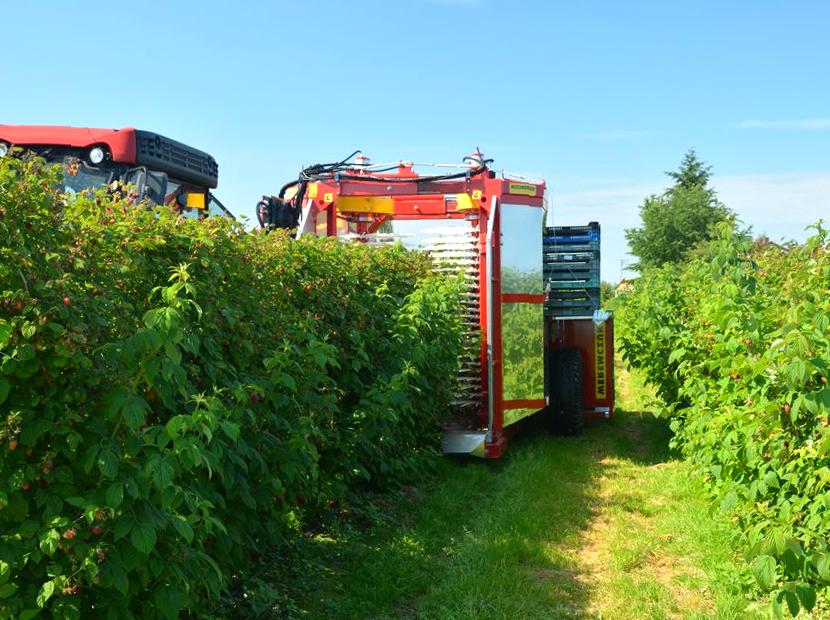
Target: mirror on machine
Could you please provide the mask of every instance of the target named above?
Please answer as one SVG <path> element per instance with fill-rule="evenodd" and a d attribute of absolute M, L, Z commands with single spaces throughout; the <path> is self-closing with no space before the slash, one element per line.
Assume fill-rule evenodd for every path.
<path fill-rule="evenodd" d="M 146 183 L 140 197 L 147 197 L 157 204 L 164 204 L 167 189 L 168 177 L 166 173 L 151 171 L 147 171 Z"/>
<path fill-rule="evenodd" d="M 166 195 L 168 180 L 168 174 L 149 170 L 145 167 L 130 169 L 125 178 L 126 182 L 135 186 L 138 193 L 138 199 L 148 198 L 157 204 L 163 205 Z"/>
<path fill-rule="evenodd" d="M 501 205 L 501 267 L 502 317 L 503 394 L 504 402 L 513 401 L 514 405 L 509 408 L 505 407 L 504 422 L 506 426 L 534 412 L 539 407 L 518 405 L 522 402 L 544 400 L 544 324 L 542 303 L 533 303 L 526 297 L 543 294 L 542 244 L 543 210 L 535 206 L 505 203 Z"/>

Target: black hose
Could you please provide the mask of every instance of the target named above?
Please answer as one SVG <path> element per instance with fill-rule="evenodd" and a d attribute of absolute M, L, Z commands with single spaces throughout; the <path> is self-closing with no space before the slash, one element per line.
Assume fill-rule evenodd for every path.
<path fill-rule="evenodd" d="M 299 182 L 299 180 L 295 180 L 285 184 L 280 190 L 278 194 L 279 199 L 284 199 L 285 194 L 287 190 L 294 186 L 296 186 Z"/>
<path fill-rule="evenodd" d="M 264 211 L 268 209 L 269 203 L 264 199 L 257 204 L 256 209 L 256 215 L 261 228 L 265 228 L 266 224 L 263 217 Z"/>
<path fill-rule="evenodd" d="M 423 183 L 464 178 L 476 176 L 481 174 L 487 170 L 487 164 L 492 163 L 492 159 L 481 160 L 468 157 L 464 159 L 479 162 L 479 167 L 473 170 L 456 173 L 442 175 L 420 176 L 416 178 L 385 178 L 367 177 L 343 174 L 338 175 L 340 179 L 351 180 L 356 180 L 380 183 Z"/>
<path fill-rule="evenodd" d="M 297 192 L 294 198 L 295 209 L 301 209 L 303 201 L 305 197 L 307 186 L 307 181 L 299 181 Z"/>
<path fill-rule="evenodd" d="M 360 150 L 356 150 L 341 161 L 324 164 L 315 164 L 302 169 L 300 176 L 300 180 L 314 180 L 322 175 L 329 174 L 341 169 L 355 156 L 361 152 Z"/>
<path fill-rule="evenodd" d="M 492 159 L 485 159 L 473 155 L 465 157 L 462 161 L 478 164 L 476 168 L 455 173 L 407 178 L 386 178 L 349 174 L 342 171 L 352 169 L 347 164 L 362 150 L 356 150 L 340 161 L 323 164 L 315 164 L 302 169 L 297 179 L 285 184 L 280 190 L 277 198 L 263 199 L 257 206 L 257 217 L 261 226 L 265 228 L 278 227 L 286 227 L 287 224 L 283 222 L 284 216 L 277 216 L 276 212 L 278 205 L 275 201 L 284 206 L 286 213 L 293 220 L 293 228 L 298 225 L 302 204 L 310 182 L 334 179 L 338 179 L 390 184 L 395 183 L 413 183 L 417 184 L 474 177 L 485 172 Z M 286 192 L 293 187 L 297 187 L 293 209 L 284 200 Z M 398 166 L 391 166 L 370 172 L 376 173 L 393 170 Z M 268 218 L 266 223 L 261 207 L 267 208 Z"/>
<path fill-rule="evenodd" d="M 346 174 L 339 171 L 346 163 L 359 152 L 359 149 L 340 162 L 328 164 L 317 164 L 303 169 L 300 176 L 301 181 L 316 181 L 334 178 L 335 174 L 341 179 L 381 183 L 423 183 L 471 177 L 481 174 L 487 169 L 487 165 L 493 162 L 493 159 L 483 159 L 472 156 L 466 156 L 463 161 L 477 162 L 478 167 L 472 170 L 442 175 L 421 176 L 414 178 L 381 178 Z M 372 172 L 381 172 L 393 169 L 395 166 Z M 288 186 L 298 183 L 294 182 Z"/>

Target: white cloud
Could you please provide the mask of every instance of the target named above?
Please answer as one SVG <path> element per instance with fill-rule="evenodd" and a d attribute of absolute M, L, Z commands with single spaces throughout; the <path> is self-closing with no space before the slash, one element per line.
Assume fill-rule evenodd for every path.
<path fill-rule="evenodd" d="M 638 223 L 638 207 L 646 196 L 662 191 L 666 184 L 662 181 L 653 183 L 631 183 L 617 186 L 556 194 L 552 193 L 553 215 L 553 222 L 558 225 L 579 224 L 582 218 L 587 221 L 591 219 L 599 221 L 603 224 L 630 228 Z"/>
<path fill-rule="evenodd" d="M 667 184 L 665 180 L 639 183 L 631 181 L 625 181 L 616 185 L 607 183 L 608 179 L 597 179 L 596 189 L 569 191 L 559 194 L 554 186 L 551 195 L 551 204 L 550 223 L 554 225 L 578 225 L 597 220 L 602 228 L 602 248 L 601 275 L 603 280 L 615 282 L 628 274 L 624 267 L 636 261 L 629 255 L 624 235 L 624 229 L 639 226 L 639 206 L 646 196 L 662 191 Z"/>
<path fill-rule="evenodd" d="M 782 238 L 804 240 L 808 234 L 804 228 L 830 213 L 830 172 L 812 173 L 760 174 L 725 177 L 713 179 L 722 201 L 736 212 L 744 223 L 752 226 L 755 234 L 765 234 L 775 240 Z"/>
<path fill-rule="evenodd" d="M 788 130 L 819 131 L 830 130 L 830 117 L 818 117 L 816 118 L 811 118 L 784 120 L 747 120 L 743 121 L 737 125 L 738 128 L 749 129 L 771 129 Z"/>
<path fill-rule="evenodd" d="M 774 174 L 753 174 L 716 177 L 712 181 L 722 201 L 737 213 L 744 224 L 751 226 L 756 235 L 765 234 L 774 240 L 791 239 L 802 241 L 810 234 L 805 228 L 830 213 L 830 171 Z M 576 225 L 598 220 L 602 227 L 602 276 L 604 280 L 617 281 L 621 277 L 622 267 L 635 261 L 629 254 L 624 235 L 624 229 L 640 226 L 639 207 L 648 195 L 662 192 L 668 184 L 666 178 L 649 182 L 626 181 L 615 185 L 596 183 L 596 189 L 569 191 L 558 194 L 554 185 L 551 192 L 552 222 L 557 225 Z"/>

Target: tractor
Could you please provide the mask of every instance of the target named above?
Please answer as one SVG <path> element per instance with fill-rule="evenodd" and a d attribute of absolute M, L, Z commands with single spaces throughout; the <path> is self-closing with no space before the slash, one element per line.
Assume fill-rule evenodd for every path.
<path fill-rule="evenodd" d="M 218 186 L 218 166 L 214 158 L 206 153 L 156 133 L 131 128 L 115 129 L 102 129 L 54 126 L 0 125 L 0 157 L 8 155 L 16 146 L 25 152 L 32 152 L 64 168 L 62 190 L 71 194 L 90 188 L 109 187 L 114 183 L 134 186 L 137 200 L 147 199 L 156 204 L 169 206 L 185 217 L 201 219 L 210 215 L 215 216 L 234 217 L 210 191 Z"/>

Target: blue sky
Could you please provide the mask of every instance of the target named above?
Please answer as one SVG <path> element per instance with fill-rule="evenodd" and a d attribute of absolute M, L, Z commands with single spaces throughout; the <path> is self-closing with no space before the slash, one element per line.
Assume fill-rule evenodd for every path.
<path fill-rule="evenodd" d="M 565 225 L 597 220 L 603 224 L 604 278 L 616 281 L 627 258 L 622 229 L 639 225 L 637 208 L 645 196 L 668 185 L 662 171 L 674 168 L 691 146 L 713 167 L 720 197 L 760 234 L 803 238 L 803 227 L 830 211 L 830 44 L 827 37 L 830 3 L 792 1 L 676 2 L 436 0 L 333 2 L 296 2 L 16 2 L 4 7 L 4 50 L 0 70 L 0 122 L 111 127 L 132 126 L 157 131 L 213 153 L 220 165 L 219 197 L 234 213 L 250 215 L 261 194 L 274 192 L 304 164 L 337 159 L 360 147 L 374 160 L 457 161 L 477 144 L 505 170 L 544 177 L 550 186 L 554 220 Z"/>

